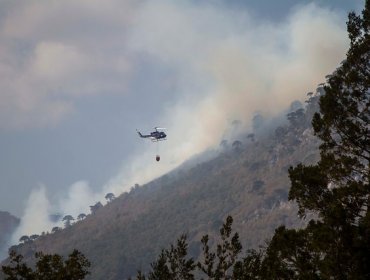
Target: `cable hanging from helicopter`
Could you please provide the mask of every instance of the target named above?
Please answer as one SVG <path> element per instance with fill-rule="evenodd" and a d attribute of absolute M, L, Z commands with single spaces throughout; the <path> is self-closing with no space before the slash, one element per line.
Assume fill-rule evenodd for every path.
<path fill-rule="evenodd" d="M 141 138 L 145 138 L 149 139 L 153 142 L 157 142 L 161 141 L 166 140 L 167 135 L 162 131 L 160 130 L 165 130 L 165 128 L 157 127 L 155 127 L 153 132 L 150 132 L 150 134 L 142 134 L 140 131 L 136 130 L 138 134 Z M 157 150 L 156 161 L 160 161 L 160 156 L 158 153 L 158 144 L 157 146 Z"/>

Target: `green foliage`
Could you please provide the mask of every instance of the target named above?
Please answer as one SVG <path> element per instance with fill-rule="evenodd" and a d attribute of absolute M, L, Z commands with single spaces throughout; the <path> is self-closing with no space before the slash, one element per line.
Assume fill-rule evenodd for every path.
<path fill-rule="evenodd" d="M 315 210 L 327 222 L 331 215 L 344 218 L 346 222 L 358 224 L 360 218 L 364 217 L 365 210 L 368 206 L 368 191 L 370 168 L 369 170 L 370 150 L 370 113 L 369 109 L 370 103 L 370 76 L 369 61 L 370 57 L 369 10 L 369 1 L 366 1 L 366 8 L 363 12 L 363 18 L 352 13 L 349 16 L 348 29 L 351 42 L 351 47 L 347 54 L 347 58 L 329 79 L 325 89 L 325 93 L 320 99 L 320 114 L 314 114 L 313 124 L 316 135 L 322 140 L 321 150 L 321 159 L 316 166 L 306 166 L 300 165 L 289 171 L 292 184 L 290 198 L 298 201 L 302 213 L 304 209 Z"/>
<path fill-rule="evenodd" d="M 263 270 L 278 278 L 301 279 L 370 279 L 370 269 L 368 265 L 370 258 L 369 234 L 370 230 L 369 218 L 370 214 L 370 190 L 369 186 L 370 136 L 369 126 L 370 116 L 370 70 L 369 66 L 370 56 L 370 1 L 367 0 L 362 17 L 353 13 L 349 14 L 348 28 L 351 46 L 346 59 L 342 64 L 329 78 L 324 88 L 325 92 L 320 98 L 320 113 L 316 113 L 313 118 L 314 133 L 323 141 L 320 147 L 321 160 L 314 166 L 305 166 L 301 164 L 289 169 L 291 184 L 289 199 L 298 201 L 299 214 L 304 216 L 308 212 L 313 211 L 318 214 L 319 220 L 312 220 L 305 229 L 297 230 L 282 227 L 278 228 L 266 251 L 266 256 L 262 263 Z"/>
<path fill-rule="evenodd" d="M 198 262 L 197 266 L 201 271 L 207 275 L 209 279 L 231 279 L 231 273 L 230 271 L 235 264 L 238 256 L 242 250 L 242 246 L 240 242 L 238 232 L 231 236 L 232 228 L 231 228 L 233 220 L 231 216 L 228 216 L 225 223 L 220 230 L 221 243 L 216 245 L 216 252 L 210 252 L 209 240 L 208 235 L 203 236 L 201 241 L 203 245 L 203 250 L 204 262 Z"/>
<path fill-rule="evenodd" d="M 162 250 L 156 261 L 151 264 L 152 269 L 149 273 L 148 280 L 183 280 L 190 280 L 195 279 L 196 268 L 210 279 L 220 280 L 223 279 L 240 279 L 239 275 L 248 274 L 246 267 L 258 269 L 260 260 L 258 254 L 253 251 L 243 260 L 237 260 L 242 248 L 238 233 L 232 234 L 232 224 L 233 220 L 231 216 L 228 216 L 220 231 L 221 242 L 216 245 L 216 250 L 212 251 L 209 245 L 209 236 L 205 235 L 202 239 L 203 249 L 203 259 L 196 264 L 192 258 L 187 258 L 187 251 L 188 245 L 184 234 L 178 240 L 176 246 L 172 245 L 169 250 Z M 146 279 L 145 275 L 140 270 L 136 277 L 137 280 Z"/>
<path fill-rule="evenodd" d="M 188 249 L 188 245 L 186 241 L 186 236 L 182 235 L 177 241 L 176 246 L 171 245 L 169 250 L 163 250 L 156 261 L 151 264 L 152 270 L 149 274 L 148 279 L 151 280 L 190 280 L 194 279 L 193 271 L 195 267 L 194 260 L 191 258 L 187 259 Z M 145 277 L 140 271 L 135 279 L 145 279 Z"/>
<path fill-rule="evenodd" d="M 10 260 L 10 265 L 8 266 L 2 266 L 2 271 L 6 277 L 4 278 L 7 280 L 27 279 L 31 280 L 35 279 L 33 273 L 32 269 L 28 267 L 25 263 L 22 262 L 23 258 L 23 256 L 22 255 L 18 255 L 13 251 L 12 250 L 9 254 Z"/>
<path fill-rule="evenodd" d="M 84 279 L 89 273 L 88 269 L 90 266 L 90 262 L 78 250 L 74 250 L 64 262 L 61 256 L 56 254 L 52 255 L 48 254 L 44 254 L 40 252 L 35 254 L 36 261 L 35 269 L 33 269 L 23 262 L 23 255 L 18 255 L 12 250 L 9 255 L 10 261 L 10 265 L 6 266 L 2 266 L 2 271 L 5 276 L 5 280 L 14 280 L 18 279 L 35 280 L 77 280 Z"/>
<path fill-rule="evenodd" d="M 318 279 L 316 273 L 317 272 L 316 261 L 319 255 L 315 254 L 311 244 L 306 230 L 302 230 L 286 229 L 283 225 L 282 227 L 277 228 L 274 236 L 268 245 L 264 258 L 261 264 L 261 271 L 263 278 L 271 279 L 273 275 L 281 279 Z"/>
<path fill-rule="evenodd" d="M 232 279 L 254 280 L 261 279 L 260 277 L 262 274 L 262 264 L 263 254 L 260 250 L 259 252 L 255 250 L 248 250 L 247 252 L 247 256 L 242 259 L 244 260 L 237 261 L 234 266 L 233 269 Z"/>

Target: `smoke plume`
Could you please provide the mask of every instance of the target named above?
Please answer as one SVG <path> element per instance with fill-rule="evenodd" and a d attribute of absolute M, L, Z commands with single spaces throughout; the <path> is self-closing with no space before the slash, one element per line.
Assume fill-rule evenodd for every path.
<path fill-rule="evenodd" d="M 127 2 L 125 6 L 130 12 L 130 16 L 124 15 L 124 22 L 118 17 L 123 13 L 118 1 L 111 0 L 106 6 L 116 8 L 105 11 L 124 26 L 122 50 L 119 59 L 125 66 L 127 62 L 131 67 L 117 65 L 113 57 L 108 56 L 108 61 L 119 68 L 124 80 L 129 80 L 138 58 L 147 58 L 172 72 L 171 77 L 163 77 L 162 84 L 176 84 L 176 101 L 163 100 L 163 107 L 158 109 L 158 113 L 145 128 L 149 130 L 156 125 L 167 127 L 168 140 L 158 143 L 142 141 L 142 149 L 128 156 L 117 175 L 106 183 L 99 193 L 92 192 L 87 182 L 78 182 L 67 189 L 66 196 L 51 205 L 42 186 L 31 194 L 20 226 L 12 239 L 15 243 L 21 235 L 49 231 L 53 225 L 49 220 L 49 214 L 56 213 L 76 215 L 89 210 L 88 206 L 98 201 L 103 201 L 106 192 L 113 192 L 116 196 L 129 189 L 136 183 L 142 184 L 174 168 L 193 155 L 201 152 L 208 148 L 217 146 L 232 120 L 240 120 L 244 129 L 248 129 L 253 115 L 257 110 L 266 116 L 272 116 L 284 109 L 294 100 L 304 100 L 306 92 L 314 90 L 318 84 L 325 81 L 325 76 L 331 73 L 344 58 L 348 45 L 343 18 L 334 12 L 311 4 L 295 8 L 286 19 L 278 23 L 258 20 L 244 10 L 228 9 L 222 5 L 198 4 L 193 1 L 142 1 L 138 3 Z M 101 60 L 92 65 L 89 56 L 95 54 L 90 48 L 83 52 L 78 48 L 48 42 L 38 45 L 33 68 L 51 83 L 56 80 L 68 82 L 66 86 L 74 93 L 88 89 L 90 84 L 86 84 L 81 88 L 68 78 L 71 73 L 62 67 L 49 72 L 48 55 L 54 57 L 59 54 L 75 64 L 74 69 L 94 69 L 94 77 L 99 74 L 98 67 L 108 68 Z M 60 100 L 60 104 L 43 104 L 43 113 L 48 114 L 47 108 L 58 113 L 57 120 L 70 109 L 70 97 Z M 98 89 L 110 88 L 105 82 L 97 79 Z M 158 164 L 155 160 L 155 154 L 160 154 L 161 160 Z M 114 88 L 124 85 L 115 80 Z M 36 97 L 45 101 L 44 95 Z M 112 33 L 116 39 L 119 33 Z M 35 106 L 26 110 L 33 111 Z"/>

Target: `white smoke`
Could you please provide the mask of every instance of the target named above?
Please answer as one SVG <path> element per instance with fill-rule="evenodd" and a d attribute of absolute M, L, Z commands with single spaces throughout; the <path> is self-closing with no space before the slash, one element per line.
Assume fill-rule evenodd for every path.
<path fill-rule="evenodd" d="M 258 110 L 267 115 L 273 115 L 285 108 L 295 99 L 303 100 L 306 92 L 315 89 L 316 85 L 324 81 L 324 77 L 333 71 L 344 57 L 348 45 L 343 18 L 330 10 L 311 4 L 296 9 L 287 19 L 280 23 L 262 22 L 252 17 L 243 11 L 228 10 L 221 5 L 196 4 L 192 1 L 144 1 L 139 4 L 131 4 L 129 26 L 125 26 L 125 54 L 136 55 L 143 54 L 152 58 L 172 70 L 178 86 L 181 90 L 177 103 L 171 105 L 158 116 L 160 123 L 151 124 L 147 127 L 158 125 L 167 127 L 168 140 L 157 144 L 143 141 L 143 150 L 125 160 L 120 172 L 103 186 L 100 193 L 93 193 L 86 182 L 79 182 L 68 188 L 67 195 L 52 207 L 49 202 L 43 187 L 33 192 L 30 197 L 20 226 L 12 239 L 15 243 L 21 235 L 49 231 L 53 225 L 49 220 L 49 214 L 57 212 L 65 215 L 69 214 L 74 216 L 88 212 L 88 207 L 99 200 L 103 202 L 105 193 L 112 192 L 118 195 L 137 183 L 142 184 L 174 168 L 193 155 L 218 144 L 230 121 L 234 119 L 242 120 L 244 127 L 248 127 L 254 112 Z M 44 43 L 39 48 L 48 48 L 48 52 L 42 51 L 35 67 L 38 73 L 46 73 L 49 81 L 69 73 L 63 67 L 49 72 L 47 55 L 51 52 L 61 53 L 82 68 L 90 65 L 85 56 L 72 47 Z M 158 152 L 162 158 L 158 164 L 154 158 Z M 123 56 L 122 61 L 130 60 Z M 116 6 L 118 2 L 112 0 Z"/>
<path fill-rule="evenodd" d="M 93 193 L 88 185 L 88 183 L 84 181 L 79 181 L 70 186 L 65 197 L 60 197 L 53 206 L 51 203 L 47 195 L 46 187 L 42 185 L 32 191 L 28 199 L 23 216 L 21 218 L 21 223 L 13 235 L 11 240 L 11 244 L 15 244 L 18 243 L 21 236 L 26 235 L 38 234 L 50 232 L 54 226 L 63 227 L 63 223 L 62 218 L 66 215 L 71 215 L 76 221 L 79 214 L 90 214 L 90 206 L 94 205 L 97 201 L 101 200 L 101 194 Z M 60 219 L 56 221 L 51 217 L 53 215 L 59 215 Z"/>
<path fill-rule="evenodd" d="M 169 137 L 167 143 L 160 143 L 162 160 L 160 166 L 153 161 L 155 147 L 151 146 L 130 161 L 130 166 L 124 166 L 122 172 L 107 185 L 112 189 L 121 190 L 135 182 L 145 182 L 171 169 L 193 155 L 218 144 L 230 121 L 234 119 L 241 120 L 245 127 L 249 126 L 254 112 L 257 110 L 268 116 L 276 114 L 287 107 L 295 99 L 303 101 L 306 92 L 314 90 L 318 84 L 324 81 L 326 75 L 333 71 L 344 57 L 348 45 L 343 19 L 331 11 L 311 4 L 298 8 L 282 23 L 258 22 L 243 11 L 225 10 L 217 6 L 207 5 L 200 6 L 188 3 L 176 4 L 172 1 L 158 2 L 147 2 L 138 13 L 129 42 L 133 51 L 149 54 L 166 64 L 180 77 L 182 96 L 178 103 L 170 107 L 162 116 L 160 125 L 167 125 Z"/>
<path fill-rule="evenodd" d="M 15 244 L 19 242 L 19 238 L 24 235 L 40 234 L 43 231 L 50 230 L 53 224 L 49 220 L 49 215 L 51 208 L 49 201 L 46 194 L 46 190 L 45 186 L 39 186 L 39 188 L 33 190 L 31 193 L 26 205 L 24 214 L 21 219 L 20 225 L 19 226 L 13 235 L 12 239 L 12 243 Z"/>

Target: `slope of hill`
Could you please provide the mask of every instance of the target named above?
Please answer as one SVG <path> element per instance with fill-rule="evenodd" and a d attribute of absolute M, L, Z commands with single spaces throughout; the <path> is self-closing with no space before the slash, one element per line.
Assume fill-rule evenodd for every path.
<path fill-rule="evenodd" d="M 268 132 L 251 134 L 245 134 L 229 145 L 224 140 L 220 154 L 212 159 L 191 167 L 179 168 L 141 187 L 137 186 L 128 193 L 123 194 L 82 221 L 55 233 L 41 236 L 37 240 L 12 247 L 27 258 L 31 257 L 37 250 L 52 253 L 67 254 L 75 248 L 83 252 L 92 263 L 90 279 L 124 279 L 135 274 L 138 269 L 145 271 L 163 248 L 174 242 L 183 233 L 187 233 L 191 254 L 196 258 L 201 251 L 200 242 L 201 236 L 207 233 L 214 238 L 226 217 L 231 214 L 234 219 L 234 227 L 239 233 L 245 249 L 263 245 L 265 240 L 270 237 L 277 226 L 284 224 L 288 227 L 300 227 L 305 222 L 298 218 L 295 204 L 287 200 L 290 185 L 287 169 L 299 162 L 312 163 L 318 159 L 318 140 L 313 136 L 310 121 L 317 106 L 317 96 L 312 96 L 306 110 L 298 109 L 288 114 L 289 123 L 276 127 L 270 128 Z"/>
<path fill-rule="evenodd" d="M 7 212 L 1 211 L 0 212 L 0 250 L 4 248 L 7 244 L 7 241 L 13 232 L 19 224 L 20 220 L 16 217 Z"/>

